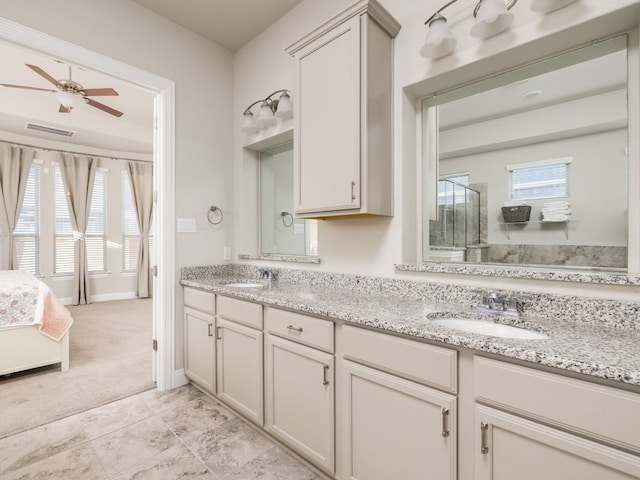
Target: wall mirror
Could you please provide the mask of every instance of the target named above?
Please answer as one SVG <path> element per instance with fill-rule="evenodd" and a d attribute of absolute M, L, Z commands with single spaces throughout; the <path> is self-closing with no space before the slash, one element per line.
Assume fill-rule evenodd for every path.
<path fill-rule="evenodd" d="M 260 152 L 260 242 L 262 254 L 293 255 L 300 255 L 313 256 L 317 255 L 317 220 L 296 220 L 293 215 L 293 143 L 289 142 Z"/>
<path fill-rule="evenodd" d="M 627 35 L 622 35 L 469 85 L 424 99 L 422 104 L 423 126 L 423 195 L 422 254 L 425 262 L 462 262 L 626 271 L 628 234 L 627 176 Z"/>

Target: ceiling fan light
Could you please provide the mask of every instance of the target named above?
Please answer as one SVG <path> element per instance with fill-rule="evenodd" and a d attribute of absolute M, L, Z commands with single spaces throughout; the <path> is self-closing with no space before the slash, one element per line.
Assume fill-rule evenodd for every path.
<path fill-rule="evenodd" d="M 241 131 L 246 132 L 253 132 L 257 131 L 258 127 L 254 116 L 251 111 L 245 111 L 243 115 L 243 121 Z"/>
<path fill-rule="evenodd" d="M 293 117 L 293 112 L 292 105 L 290 97 L 287 92 L 283 92 L 280 96 L 278 102 L 277 109 L 275 114 L 277 118 L 283 119 L 287 119 Z"/>
<path fill-rule="evenodd" d="M 438 58 L 446 55 L 452 52 L 455 48 L 457 44 L 457 40 L 453 37 L 447 24 L 445 17 L 439 16 L 429 23 L 429 28 L 423 45 L 420 51 L 421 56 L 428 58 Z"/>
<path fill-rule="evenodd" d="M 476 21 L 471 29 L 470 34 L 477 38 L 487 38 L 497 34 L 507 29 L 513 23 L 514 15 L 507 8 L 503 0 L 480 0 L 477 6 L 477 12 Z"/>
<path fill-rule="evenodd" d="M 533 12 L 538 13 L 548 13 L 555 10 L 559 9 L 573 2 L 575 0 L 533 0 L 530 7 Z"/>
<path fill-rule="evenodd" d="M 82 95 L 76 94 L 70 92 L 64 91 L 59 91 L 55 93 L 56 98 L 60 104 L 70 109 L 74 109 L 86 104 L 86 101 Z"/>

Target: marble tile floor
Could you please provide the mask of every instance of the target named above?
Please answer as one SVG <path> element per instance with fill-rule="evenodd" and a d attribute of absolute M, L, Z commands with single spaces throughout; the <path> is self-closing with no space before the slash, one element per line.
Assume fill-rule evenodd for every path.
<path fill-rule="evenodd" d="M 151 390 L 11 436 L 0 439 L 0 480 L 167 480 L 178 479 L 201 480 L 319 480 L 323 479 L 226 407 L 192 386 L 188 385 L 166 392 Z"/>

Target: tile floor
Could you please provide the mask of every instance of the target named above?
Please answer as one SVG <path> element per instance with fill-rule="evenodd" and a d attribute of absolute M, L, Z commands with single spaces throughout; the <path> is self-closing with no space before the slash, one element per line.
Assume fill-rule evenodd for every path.
<path fill-rule="evenodd" d="M 32 479 L 79 480 L 167 480 L 187 478 L 191 480 L 270 480 L 281 479 L 304 480 L 323 480 L 319 476 L 298 461 L 223 405 L 191 386 L 185 386 L 166 392 L 148 391 L 69 417 L 0 440 L 0 479 L 5 480 L 28 480 Z"/>

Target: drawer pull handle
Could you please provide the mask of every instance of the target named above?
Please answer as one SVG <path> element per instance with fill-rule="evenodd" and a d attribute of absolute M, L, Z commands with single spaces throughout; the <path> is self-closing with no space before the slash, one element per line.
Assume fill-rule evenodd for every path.
<path fill-rule="evenodd" d="M 292 325 L 287 325 L 286 329 L 291 330 L 300 333 L 304 332 L 302 327 L 296 327 Z"/>
<path fill-rule="evenodd" d="M 357 182 L 353 181 L 351 183 L 351 197 L 352 201 L 356 200 L 355 189 L 356 183 Z"/>
<path fill-rule="evenodd" d="M 330 367 L 328 366 L 330 365 L 323 365 L 323 385 L 325 386 L 329 384 L 328 373 Z"/>
<path fill-rule="evenodd" d="M 449 437 L 450 433 L 448 427 L 448 425 L 449 409 L 445 408 L 442 408 L 442 436 L 445 437 Z"/>
<path fill-rule="evenodd" d="M 213 324 L 209 323 L 208 326 L 208 335 L 209 337 L 213 336 L 212 329 Z"/>
<path fill-rule="evenodd" d="M 486 454 L 489 452 L 489 448 L 487 442 L 487 434 L 489 426 L 489 424 L 484 422 L 481 422 L 481 452 L 482 454 Z"/>
<path fill-rule="evenodd" d="M 219 326 L 216 328 L 217 334 L 216 338 L 219 340 L 223 339 L 222 338 L 222 327 Z"/>

